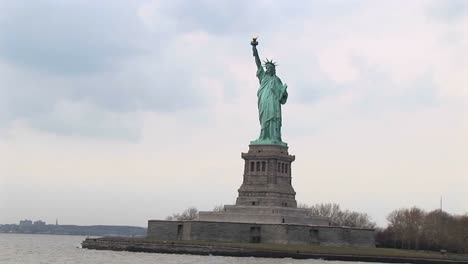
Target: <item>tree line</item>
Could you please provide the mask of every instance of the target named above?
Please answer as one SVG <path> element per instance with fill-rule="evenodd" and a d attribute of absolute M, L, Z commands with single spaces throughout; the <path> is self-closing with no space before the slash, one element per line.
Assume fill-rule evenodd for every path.
<path fill-rule="evenodd" d="M 416 207 L 411 208 L 404 208 L 392 211 L 387 217 L 388 225 L 386 228 L 380 228 L 376 229 L 376 242 L 379 246 L 405 249 L 420 250 L 428 250 L 435 251 L 444 250 L 455 253 L 468 253 L 468 215 L 452 215 L 441 210 L 436 210 L 428 212 Z"/>
<path fill-rule="evenodd" d="M 375 228 L 376 224 L 371 218 L 368 214 L 350 210 L 346 209 L 341 209 L 339 204 L 333 203 L 321 203 L 310 206 L 303 204 L 298 205 L 299 208 L 307 209 L 310 211 L 310 215 L 314 216 L 327 217 L 330 219 L 330 224 L 333 226 L 344 226 L 360 228 Z"/>

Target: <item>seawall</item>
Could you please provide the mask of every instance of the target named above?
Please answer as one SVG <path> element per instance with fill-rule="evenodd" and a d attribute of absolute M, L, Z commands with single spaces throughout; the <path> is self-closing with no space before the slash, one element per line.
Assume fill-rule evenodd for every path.
<path fill-rule="evenodd" d="M 301 245 L 342 246 L 355 247 L 375 247 L 374 233 L 374 229 L 368 229 L 332 226 L 315 226 L 291 224 L 268 224 L 232 222 L 200 221 L 196 220 L 190 221 L 180 221 L 150 220 L 148 223 L 147 237 L 150 239 L 164 241 L 204 241 L 242 243 L 255 243 Z"/>
<path fill-rule="evenodd" d="M 278 247 L 268 244 L 254 244 L 224 243 L 193 241 L 153 241 L 146 239 L 132 238 L 104 238 L 95 239 L 89 238 L 82 242 L 82 247 L 88 249 L 139 252 L 181 254 L 225 256 L 248 257 L 283 258 L 306 259 L 316 259 L 348 261 L 395 263 L 436 264 L 468 264 L 468 257 L 458 256 L 444 256 L 433 253 L 405 254 L 404 250 L 391 250 L 391 252 L 396 252 L 401 251 L 401 255 L 388 256 L 384 254 L 378 255 L 379 251 L 387 249 L 370 249 L 371 254 L 357 251 L 353 253 L 354 248 L 326 247 L 309 247 L 311 248 L 288 246 L 290 247 Z"/>

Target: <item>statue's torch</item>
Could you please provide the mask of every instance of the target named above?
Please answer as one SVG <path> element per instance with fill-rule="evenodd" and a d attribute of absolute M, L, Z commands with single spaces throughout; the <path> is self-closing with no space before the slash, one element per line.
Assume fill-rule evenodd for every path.
<path fill-rule="evenodd" d="M 254 47 L 258 45 L 257 38 L 258 40 L 258 36 L 255 36 L 252 38 L 251 45 Z"/>
<path fill-rule="evenodd" d="M 258 57 L 258 53 L 256 47 L 258 44 L 258 40 L 257 42 L 258 36 L 254 36 L 252 39 L 251 43 L 253 51 L 253 55 L 254 57 Z"/>

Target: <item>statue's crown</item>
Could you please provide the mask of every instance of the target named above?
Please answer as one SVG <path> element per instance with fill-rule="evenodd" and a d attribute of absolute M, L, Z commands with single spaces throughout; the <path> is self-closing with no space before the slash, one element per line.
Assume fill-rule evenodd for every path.
<path fill-rule="evenodd" d="M 269 64 L 275 66 L 276 68 L 277 64 L 278 63 L 271 61 L 273 60 L 269 60 L 267 59 L 263 61 L 264 65 L 265 66 Z"/>

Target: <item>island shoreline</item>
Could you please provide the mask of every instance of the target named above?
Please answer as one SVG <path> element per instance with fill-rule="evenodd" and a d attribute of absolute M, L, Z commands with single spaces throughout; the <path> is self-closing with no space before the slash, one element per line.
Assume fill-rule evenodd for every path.
<path fill-rule="evenodd" d="M 242 245 L 235 243 L 223 243 L 202 241 L 149 241 L 144 239 L 128 238 L 105 237 L 103 238 L 88 238 L 82 242 L 82 248 L 88 249 L 153 253 L 176 254 L 205 255 L 220 256 L 243 257 L 282 258 L 305 259 L 318 259 L 338 261 L 351 261 L 370 262 L 393 263 L 437 264 L 468 264 L 468 257 L 457 255 L 437 255 L 437 253 L 420 253 L 421 257 L 374 255 L 358 254 L 360 253 L 350 254 L 326 253 L 326 249 L 331 247 L 323 247 L 322 252 L 319 246 L 315 246 L 312 251 L 290 250 L 295 247 L 288 245 L 289 249 L 279 250 L 278 245 L 260 244 L 250 244 Z M 344 253 L 352 248 L 341 248 Z M 339 252 L 341 247 L 336 247 L 332 249 Z M 304 249 L 304 247 L 297 247 L 297 249 Z M 422 257 L 425 254 L 431 257 Z"/>

